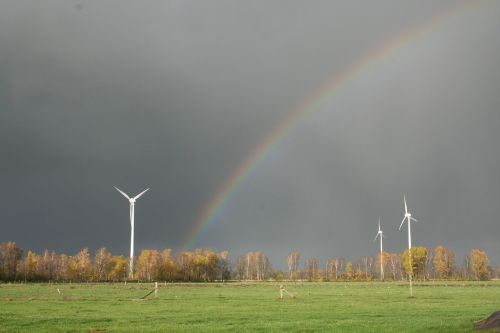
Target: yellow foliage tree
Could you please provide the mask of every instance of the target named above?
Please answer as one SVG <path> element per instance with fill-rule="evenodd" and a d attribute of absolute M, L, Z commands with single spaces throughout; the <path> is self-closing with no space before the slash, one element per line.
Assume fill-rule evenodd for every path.
<path fill-rule="evenodd" d="M 473 249 L 470 253 L 471 263 L 472 269 L 475 275 L 477 280 L 485 280 L 489 279 L 489 272 L 488 268 L 489 260 L 487 255 L 486 252 L 478 250 L 479 249 Z"/>
<path fill-rule="evenodd" d="M 15 242 L 8 242 L 0 244 L 0 279 L 2 278 L 8 280 L 15 280 L 17 276 L 17 271 L 18 265 L 21 259 L 22 254 L 22 250 L 17 246 Z"/>
<path fill-rule="evenodd" d="M 37 263 L 37 255 L 33 252 L 30 250 L 27 255 L 24 261 L 24 274 L 25 280 L 29 281 L 33 281 L 36 279 Z"/>
<path fill-rule="evenodd" d="M 411 265 L 410 262 L 410 258 L 408 249 L 404 250 L 402 257 L 403 261 L 403 265 L 407 274 L 415 278 L 422 278 L 424 275 L 425 266 L 427 257 L 427 249 L 424 247 L 411 247 Z"/>
<path fill-rule="evenodd" d="M 177 271 L 179 278 L 180 279 L 184 281 L 192 280 L 193 253 L 184 251 L 177 254 L 175 262 L 176 263 Z"/>
<path fill-rule="evenodd" d="M 159 276 L 161 260 L 159 252 L 156 250 L 151 250 L 145 249 L 147 250 L 142 250 L 137 260 L 136 267 L 136 272 L 138 280 L 149 281 L 156 280 Z"/>
<path fill-rule="evenodd" d="M 77 274 L 77 279 L 80 281 L 89 281 L 91 277 L 92 273 L 92 269 L 90 255 L 88 248 L 84 248 L 79 252 L 75 255 L 74 259 L 75 259 Z"/>
<path fill-rule="evenodd" d="M 353 266 L 351 262 L 347 262 L 346 267 L 346 278 L 349 280 L 353 280 L 354 278 L 354 271 Z"/>
<path fill-rule="evenodd" d="M 218 266 L 217 268 L 218 272 L 218 276 L 222 281 L 226 281 L 230 279 L 231 275 L 230 266 L 229 255 L 229 251 L 225 250 L 225 251 L 220 252 L 218 256 Z"/>
<path fill-rule="evenodd" d="M 78 263 L 77 262 L 75 258 L 76 257 L 68 257 L 66 262 L 65 275 L 64 273 L 65 278 L 69 280 L 70 281 L 79 281 L 80 276 L 79 275 Z"/>
<path fill-rule="evenodd" d="M 436 274 L 439 278 L 444 279 L 451 278 L 455 270 L 455 255 L 451 250 L 439 245 L 435 248 L 434 253 L 433 263 Z"/>
<path fill-rule="evenodd" d="M 207 250 L 205 254 L 206 256 L 206 274 L 205 279 L 209 281 L 213 281 L 217 279 L 217 268 L 219 259 L 216 253 Z"/>
<path fill-rule="evenodd" d="M 308 280 L 311 281 L 318 281 L 320 276 L 319 277 L 318 259 L 314 257 L 306 261 L 305 266 L 305 272 Z"/>
<path fill-rule="evenodd" d="M 208 264 L 208 260 L 206 256 L 201 249 L 196 249 L 194 255 L 192 264 L 193 266 L 193 276 L 196 281 L 199 281 L 206 280 L 206 273 Z"/>
<path fill-rule="evenodd" d="M 128 263 L 126 259 L 122 256 L 113 256 L 110 261 L 113 268 L 112 269 L 110 275 L 111 280 L 116 281 L 123 281 L 127 278 L 128 268 Z"/>
<path fill-rule="evenodd" d="M 172 257 L 172 250 L 170 249 L 164 249 L 161 255 L 162 264 L 161 262 L 161 277 L 163 280 L 170 281 L 174 281 L 176 277 L 176 267 Z"/>
<path fill-rule="evenodd" d="M 377 255 L 377 259 L 376 266 L 379 271 L 379 272 L 381 279 L 385 279 L 387 274 L 389 270 L 387 269 L 389 266 L 391 256 L 390 253 L 383 251 L 385 252 L 380 253 Z M 381 267 L 380 263 L 382 262 L 382 267 Z M 380 268 L 383 268 L 381 272 Z"/>
<path fill-rule="evenodd" d="M 109 279 L 109 274 L 113 268 L 113 264 L 111 261 L 111 254 L 104 247 L 97 250 L 94 259 L 94 279 L 98 281 L 105 281 Z"/>

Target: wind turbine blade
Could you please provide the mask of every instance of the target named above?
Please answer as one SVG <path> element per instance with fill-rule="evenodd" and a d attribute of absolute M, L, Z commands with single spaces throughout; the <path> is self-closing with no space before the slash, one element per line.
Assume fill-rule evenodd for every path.
<path fill-rule="evenodd" d="M 113 187 L 125 197 L 129 200 L 130 200 L 130 197 L 124 192 L 115 186 Z"/>
<path fill-rule="evenodd" d="M 384 238 L 388 238 L 383 234 L 380 235 Z"/>
<path fill-rule="evenodd" d="M 379 217 L 378 224 L 378 229 L 380 233 L 381 230 L 380 223 L 380 219 Z"/>
<path fill-rule="evenodd" d="M 404 194 L 404 199 L 405 209 L 405 213 L 408 213 L 406 199 Z"/>
<path fill-rule="evenodd" d="M 133 198 L 136 199 L 140 198 L 143 194 L 149 190 L 149 188 L 146 189 L 140 193 L 136 196 Z"/>
<path fill-rule="evenodd" d="M 374 243 L 379 235 L 378 232 L 373 241 Z"/>
<path fill-rule="evenodd" d="M 411 216 L 411 220 L 416 221 L 414 222 L 418 222 L 418 220 L 416 218 L 412 217 Z"/>
<path fill-rule="evenodd" d="M 400 231 L 403 224 L 405 221 L 406 217 L 404 218 L 403 219 L 399 228 Z"/>

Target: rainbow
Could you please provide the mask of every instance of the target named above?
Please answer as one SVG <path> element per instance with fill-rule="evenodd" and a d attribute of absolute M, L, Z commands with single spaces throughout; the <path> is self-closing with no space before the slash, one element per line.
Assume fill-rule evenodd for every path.
<path fill-rule="evenodd" d="M 205 230 L 214 222 L 216 217 L 223 209 L 235 191 L 249 176 L 256 167 L 269 153 L 273 148 L 283 141 L 289 131 L 297 126 L 300 120 L 317 110 L 338 91 L 340 87 L 344 86 L 380 60 L 398 49 L 430 31 L 449 19 L 463 13 L 474 4 L 480 3 L 471 1 L 463 3 L 444 12 L 434 16 L 429 20 L 415 28 L 390 39 L 353 63 L 345 70 L 324 85 L 289 116 L 250 152 L 243 161 L 230 175 L 205 206 L 203 210 L 190 229 L 182 247 L 184 249 L 190 249 L 194 247 Z"/>

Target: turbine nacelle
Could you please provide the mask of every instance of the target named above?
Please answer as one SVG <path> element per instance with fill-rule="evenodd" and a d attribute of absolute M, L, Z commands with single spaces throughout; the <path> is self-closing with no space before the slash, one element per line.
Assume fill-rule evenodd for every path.
<path fill-rule="evenodd" d="M 380 218 L 379 220 L 378 227 L 378 231 L 374 239 L 374 242 L 377 238 L 378 237 L 384 238 L 387 236 L 384 236 L 383 231 L 381 229 L 380 222 Z"/>
<path fill-rule="evenodd" d="M 404 217 L 400 225 L 399 229 L 400 231 L 405 221 L 409 222 L 408 223 L 408 225 L 411 221 L 418 222 L 418 221 L 416 218 L 412 217 L 412 214 L 408 212 L 408 209 L 405 196 L 404 197 L 405 214 Z"/>
<path fill-rule="evenodd" d="M 127 199 L 129 200 L 130 204 L 135 204 L 136 200 L 142 196 L 143 194 L 149 190 L 149 188 L 146 189 L 134 197 L 130 197 L 124 192 L 115 186 L 114 188 L 120 193 Z"/>

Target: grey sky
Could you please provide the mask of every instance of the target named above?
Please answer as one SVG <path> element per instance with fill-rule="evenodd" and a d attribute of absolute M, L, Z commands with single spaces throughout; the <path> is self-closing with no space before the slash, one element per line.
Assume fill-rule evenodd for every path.
<path fill-rule="evenodd" d="M 243 162 L 252 149 L 319 89 L 357 60 L 391 39 L 461 5 L 456 1 L 342 1 L 21 1 L 1 1 L 0 7 L 0 207 L 2 211 L 0 241 L 15 240 L 22 247 L 40 251 L 46 248 L 72 253 L 87 245 L 93 250 L 103 245 L 115 253 L 127 254 L 129 242 L 128 203 L 112 188 L 114 184 L 131 194 L 152 187 L 136 206 L 136 249 L 151 247 L 179 249 L 197 217 L 234 169 Z M 487 250 L 493 265 L 500 265 L 500 221 L 496 212 L 500 197 L 500 61 L 500 3 L 486 0 L 457 13 L 378 61 L 342 87 L 315 112 L 305 118 L 272 150 L 228 201 L 225 208 L 200 239 L 198 246 L 231 250 L 233 255 L 254 249 L 266 252 L 275 266 L 283 266 L 285 255 L 292 250 L 323 259 L 339 255 L 353 259 L 378 251 L 373 241 L 379 215 L 388 238 L 385 244 L 388 251 L 401 252 L 406 245 L 406 231 L 396 231 L 403 215 L 402 194 L 406 193 L 411 211 L 421 222 L 414 225 L 414 244 L 433 248 L 439 244 L 452 248 L 457 254 L 457 261 L 472 248 Z"/>

